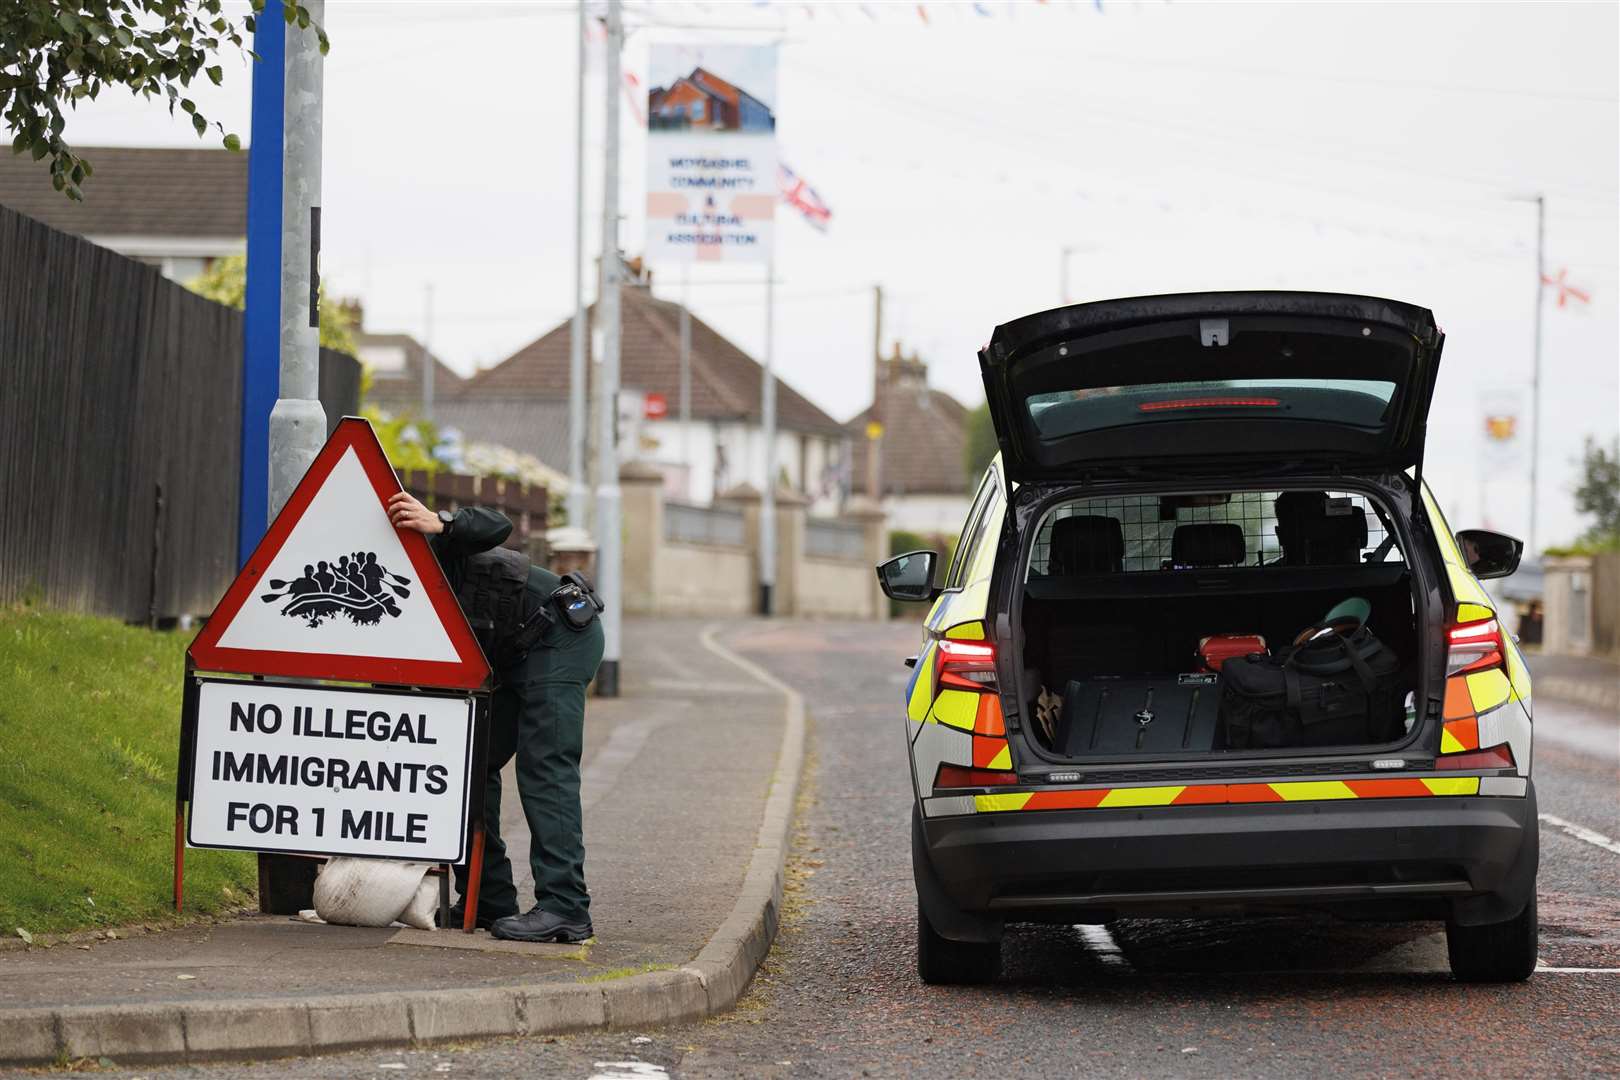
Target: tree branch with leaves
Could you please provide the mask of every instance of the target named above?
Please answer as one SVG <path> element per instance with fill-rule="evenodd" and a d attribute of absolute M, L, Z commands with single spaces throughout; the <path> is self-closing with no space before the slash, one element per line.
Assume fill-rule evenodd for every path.
<path fill-rule="evenodd" d="M 229 47 L 258 61 L 246 42 L 267 0 L 252 0 L 252 12 L 237 24 L 223 14 L 222 0 L 3 0 L 0 4 L 0 120 L 12 136 L 13 153 L 27 152 L 49 170 L 53 187 L 73 200 L 82 199 L 81 185 L 93 174 L 92 163 L 77 153 L 63 137 L 67 110 L 76 110 L 82 99 L 96 100 L 104 89 L 122 87 L 143 98 L 166 98 L 171 116 L 177 108 L 188 115 L 199 138 L 215 127 L 227 150 L 240 150 L 240 138 L 203 114 L 187 91 L 199 77 L 221 86 L 225 75 L 217 56 Z M 323 55 L 330 45 L 324 31 L 297 0 L 279 0 L 285 23 L 316 31 Z"/>

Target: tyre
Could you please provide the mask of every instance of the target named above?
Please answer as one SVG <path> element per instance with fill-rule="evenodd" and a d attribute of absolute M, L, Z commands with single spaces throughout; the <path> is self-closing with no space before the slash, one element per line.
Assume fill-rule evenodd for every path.
<path fill-rule="evenodd" d="M 932 985 L 983 984 L 994 979 L 1001 970 L 1001 948 L 999 942 L 985 943 L 956 942 L 940 936 L 930 924 L 919 902 L 918 915 L 917 963 L 919 975 L 923 982 Z"/>
<path fill-rule="evenodd" d="M 1538 926 L 1536 900 L 1534 894 L 1518 916 L 1505 921 L 1475 926 L 1462 926 L 1448 920 L 1446 929 L 1449 960 L 1454 977 L 1465 982 L 1511 982 L 1527 980 L 1537 964 Z"/>

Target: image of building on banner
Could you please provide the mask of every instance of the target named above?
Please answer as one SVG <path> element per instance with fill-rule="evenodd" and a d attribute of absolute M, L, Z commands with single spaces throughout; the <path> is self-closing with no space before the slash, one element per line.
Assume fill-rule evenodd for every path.
<path fill-rule="evenodd" d="M 769 262 L 775 204 L 778 197 L 778 168 L 775 139 L 776 51 L 774 46 L 655 44 L 650 49 L 647 107 L 648 131 L 647 255 L 650 262 Z"/>

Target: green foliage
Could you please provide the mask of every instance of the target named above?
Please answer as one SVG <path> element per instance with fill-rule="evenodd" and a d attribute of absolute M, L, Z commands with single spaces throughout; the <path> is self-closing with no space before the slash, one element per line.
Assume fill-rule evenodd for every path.
<path fill-rule="evenodd" d="M 1582 481 L 1574 492 L 1578 511 L 1594 518 L 1594 524 L 1582 538 L 1587 544 L 1607 544 L 1609 551 L 1620 545 L 1620 439 L 1614 440 L 1608 449 L 1589 436 L 1585 441 L 1582 463 Z"/>
<path fill-rule="evenodd" d="M 418 418 L 411 414 L 391 415 L 369 404 L 362 409 L 362 413 L 371 423 L 390 462 L 397 471 L 411 469 L 437 471 L 446 468 L 437 455 L 444 441 L 433 421 Z"/>
<path fill-rule="evenodd" d="M 207 298 L 240 310 L 245 307 L 246 255 L 233 255 L 217 259 L 199 276 L 186 283 L 188 289 Z M 351 313 L 339 305 L 327 302 L 323 286 L 319 308 L 319 337 L 321 345 L 352 356 L 356 355 L 357 349 L 353 336 L 354 327 Z M 369 385 L 369 376 L 362 371 L 362 398 Z"/>
<path fill-rule="evenodd" d="M 114 620 L 19 605 L 0 609 L 0 724 L 7 745 L 0 755 L 0 806 L 6 809 L 0 838 L 0 929 L 10 937 L 19 926 L 35 935 L 172 918 L 172 853 L 179 714 L 187 635 L 132 628 Z M 256 883 L 256 864 L 251 853 L 197 850 L 186 853 L 186 906 L 188 913 L 215 913 L 249 906 Z"/>
<path fill-rule="evenodd" d="M 206 118 L 185 92 L 199 76 L 221 86 L 225 69 L 213 60 L 227 46 L 252 56 L 245 39 L 267 0 L 252 0 L 252 11 L 239 26 L 222 14 L 222 0 L 7 0 L 0 4 L 0 119 L 11 134 L 14 153 L 29 152 L 35 161 L 47 160 L 53 186 L 73 200 L 82 199 L 81 184 L 93 174 L 91 163 L 74 152 L 62 136 L 66 121 L 63 108 L 76 109 L 81 98 L 96 99 L 103 88 L 120 86 L 143 98 L 166 98 L 171 116 L 177 107 L 189 116 L 198 137 L 216 127 L 227 150 L 240 150 L 240 137 Z M 298 0 L 281 0 L 285 22 L 316 31 L 323 54 L 330 47 L 326 35 Z"/>
<path fill-rule="evenodd" d="M 976 489 L 984 472 L 1000 449 L 987 403 L 981 404 L 969 414 L 964 452 L 964 469 L 969 490 Z"/>

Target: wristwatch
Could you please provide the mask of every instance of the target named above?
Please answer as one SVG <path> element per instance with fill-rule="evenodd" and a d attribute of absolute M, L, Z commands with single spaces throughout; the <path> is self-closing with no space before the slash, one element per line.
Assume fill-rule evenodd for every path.
<path fill-rule="evenodd" d="M 441 509 L 437 512 L 437 516 L 443 526 L 443 530 L 442 535 L 448 536 L 451 532 L 454 526 L 455 520 L 455 516 L 451 511 Z"/>

